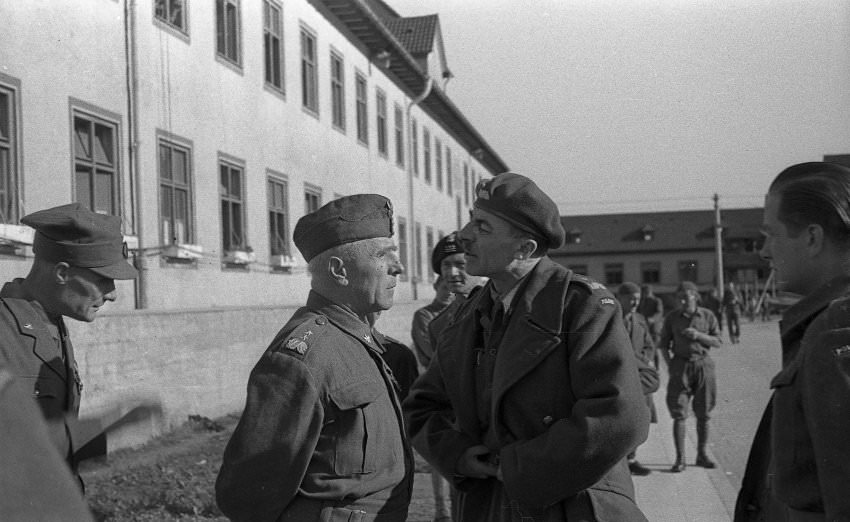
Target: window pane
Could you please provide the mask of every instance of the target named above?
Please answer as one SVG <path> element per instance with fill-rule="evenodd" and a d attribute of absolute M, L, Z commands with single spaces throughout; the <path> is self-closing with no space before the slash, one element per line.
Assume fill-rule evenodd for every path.
<path fill-rule="evenodd" d="M 178 243 L 189 243 L 189 238 L 187 237 L 188 225 L 188 200 L 186 191 L 180 190 L 175 190 L 174 195 L 174 225 L 175 229 L 174 234 Z"/>
<path fill-rule="evenodd" d="M 76 201 L 85 207 L 91 209 L 92 207 L 91 192 L 91 188 L 90 184 L 92 175 L 91 169 L 89 167 L 77 165 L 76 170 L 75 181 Z"/>
<path fill-rule="evenodd" d="M 91 141 L 90 136 L 91 130 L 91 126 L 89 122 L 80 118 L 75 118 L 75 157 L 83 159 L 91 159 Z"/>
<path fill-rule="evenodd" d="M 113 164 L 114 157 L 113 144 L 113 136 L 112 129 L 105 125 L 95 124 L 95 131 L 96 135 L 95 144 L 95 160 L 100 163 L 111 165 Z"/>
<path fill-rule="evenodd" d="M 114 177 L 111 172 L 98 171 L 95 180 L 95 206 L 93 210 L 99 213 L 114 214 L 113 196 L 114 192 L 114 184 L 113 186 Z"/>
<path fill-rule="evenodd" d="M 231 176 L 230 195 L 235 198 L 241 199 L 242 195 L 241 187 L 240 172 L 235 169 L 231 169 Z"/>
<path fill-rule="evenodd" d="M 232 244 L 231 240 L 232 234 L 230 210 L 230 204 L 225 200 L 221 200 L 222 231 L 223 247 L 224 251 L 232 250 Z"/>
<path fill-rule="evenodd" d="M 170 5 L 170 22 L 175 26 L 182 29 L 184 28 L 183 19 L 183 0 L 171 0 Z"/>
<path fill-rule="evenodd" d="M 185 152 L 177 149 L 172 149 L 172 164 L 173 178 L 176 183 L 187 184 L 187 156 Z"/>
<path fill-rule="evenodd" d="M 220 165 L 220 195 L 227 195 L 229 192 L 229 168 L 225 165 Z"/>
<path fill-rule="evenodd" d="M 225 31 L 224 8 L 224 0 L 216 0 L 216 18 L 217 40 L 217 50 L 219 54 L 225 54 Z"/>
<path fill-rule="evenodd" d="M 230 4 L 226 6 L 227 12 L 227 25 L 226 29 L 228 38 L 228 44 L 227 55 L 231 60 L 236 61 L 238 60 L 238 35 L 237 31 L 238 23 L 236 5 Z"/>
<path fill-rule="evenodd" d="M 11 112 L 10 107 L 11 98 L 7 93 L 0 92 L 0 139 L 8 140 L 10 136 L 10 131 L 11 125 L 10 116 Z"/>
<path fill-rule="evenodd" d="M 164 145 L 160 145 L 159 150 L 159 167 L 160 177 L 163 179 L 172 179 L 172 175 L 170 165 L 170 151 L 168 147 Z"/>
<path fill-rule="evenodd" d="M 233 245 L 234 248 L 240 248 L 244 246 L 242 238 L 243 237 L 242 222 L 241 205 L 236 203 L 232 204 L 232 223 Z"/>

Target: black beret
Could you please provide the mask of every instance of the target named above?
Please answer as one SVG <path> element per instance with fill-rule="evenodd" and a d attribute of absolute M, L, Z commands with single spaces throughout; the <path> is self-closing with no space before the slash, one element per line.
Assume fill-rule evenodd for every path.
<path fill-rule="evenodd" d="M 65 262 L 72 266 L 89 269 L 105 277 L 116 279 L 135 279 L 138 275 L 137 270 L 127 262 L 128 252 L 121 231 L 121 221 L 119 217 L 92 212 L 78 203 L 72 203 L 35 212 L 23 217 L 20 222 L 35 229 L 33 244 L 33 251 L 38 258 L 53 262 Z"/>
<path fill-rule="evenodd" d="M 640 287 L 636 284 L 632 282 L 624 282 L 619 286 L 617 291 L 617 295 L 631 295 L 640 293 Z"/>
<path fill-rule="evenodd" d="M 565 232 L 562 226 L 557 205 L 530 179 L 519 174 L 507 172 L 481 181 L 476 188 L 474 206 L 504 219 L 520 229 L 543 241 L 545 247 L 552 249 L 559 248 L 564 242 Z"/>
<path fill-rule="evenodd" d="M 463 247 L 457 236 L 457 232 L 452 232 L 452 233 L 442 238 L 433 249 L 431 258 L 432 268 L 436 274 L 441 274 L 441 264 L 443 259 L 453 254 L 465 252 Z"/>
<path fill-rule="evenodd" d="M 317 255 L 332 247 L 365 239 L 393 236 L 393 210 L 391 201 L 383 196 L 375 194 L 357 194 L 333 200 L 315 211 L 300 218 L 295 227 L 293 234 L 293 242 L 308 262 Z"/>

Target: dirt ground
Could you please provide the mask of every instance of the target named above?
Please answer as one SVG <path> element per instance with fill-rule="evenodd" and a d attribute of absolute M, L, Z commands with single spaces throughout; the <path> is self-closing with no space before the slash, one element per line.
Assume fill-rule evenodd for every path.
<path fill-rule="evenodd" d="M 219 469 L 224 448 L 238 420 L 235 415 L 214 420 L 193 416 L 180 428 L 139 448 L 111 453 L 106 460 L 85 462 L 81 472 L 85 483 L 89 504 L 97 520 L 107 522 L 163 522 L 228 521 L 215 504 L 214 483 Z M 410 508 L 408 522 L 424 522 L 431 519 L 433 506 L 427 465 L 417 456 L 417 472 L 414 484 L 414 498 Z"/>

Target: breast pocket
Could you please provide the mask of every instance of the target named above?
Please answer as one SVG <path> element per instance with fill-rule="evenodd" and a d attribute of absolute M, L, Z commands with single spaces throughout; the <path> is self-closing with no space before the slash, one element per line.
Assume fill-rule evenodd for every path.
<path fill-rule="evenodd" d="M 340 475 L 371 473 L 376 470 L 376 459 L 380 426 L 380 411 L 382 406 L 379 400 L 386 390 L 382 384 L 375 382 L 361 382 L 334 391 L 330 396 L 331 401 L 338 410 L 334 424 L 335 434 L 333 461 L 334 472 Z"/>
<path fill-rule="evenodd" d="M 67 397 L 66 386 L 64 382 L 58 379 L 44 378 L 32 378 L 27 380 L 31 383 L 32 395 L 40 407 L 44 416 L 48 419 L 55 419 L 64 418 Z"/>

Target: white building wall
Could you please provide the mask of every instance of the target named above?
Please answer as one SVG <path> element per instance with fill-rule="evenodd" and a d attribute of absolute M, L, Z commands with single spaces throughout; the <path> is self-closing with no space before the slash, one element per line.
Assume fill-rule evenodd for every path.
<path fill-rule="evenodd" d="M 294 244 L 290 245 L 300 264 L 291 274 L 275 273 L 268 267 L 269 253 L 266 176 L 268 168 L 284 175 L 288 183 L 289 235 L 304 212 L 304 183 L 321 187 L 323 204 L 338 196 L 369 191 L 382 194 L 392 199 L 397 216 L 408 221 L 408 169 L 410 151 L 405 145 L 405 168 L 396 165 L 394 104 L 406 108 L 411 99 L 307 0 L 283 2 L 284 96 L 264 87 L 262 1 L 240 3 L 241 68 L 229 65 L 216 56 L 215 3 L 188 1 L 188 35 L 183 35 L 155 20 L 152 0 L 135 1 L 135 37 L 137 52 L 139 229 L 132 225 L 128 153 L 130 125 L 125 65 L 124 2 L 97 0 L 70 2 L 0 0 L 0 73 L 21 82 L 22 111 L 23 195 L 26 213 L 74 199 L 69 100 L 74 99 L 117 119 L 121 138 L 120 163 L 126 233 L 138 232 L 145 257 L 144 283 L 148 309 L 254 305 L 289 305 L 303 302 L 310 282 Z M 411 112 L 418 124 L 420 173 L 414 180 L 415 222 L 446 232 L 457 229 L 456 197 L 463 198 L 463 162 L 485 177 L 491 174 L 417 106 Z M 161 258 L 157 135 L 168 135 L 190 143 L 194 243 L 203 246 L 205 256 L 194 265 L 176 265 Z M 244 208 L 246 240 L 258 258 L 247 270 L 222 268 L 218 159 L 221 154 L 238 159 L 244 166 Z M 453 195 L 424 182 L 422 125 L 452 153 Z M 300 26 L 311 28 L 317 41 L 319 118 L 302 109 Z M 345 134 L 331 125 L 330 48 L 344 57 L 346 128 Z M 355 70 L 367 77 L 369 141 L 368 148 L 356 139 Z M 386 158 L 377 152 L 375 89 L 386 92 L 388 149 Z M 0 265 L 2 279 L 24 275 L 30 260 L 8 256 Z M 125 311 L 134 307 L 134 284 L 120 283 L 121 296 L 112 308 Z M 426 278 L 430 256 L 423 236 L 419 253 Z M 397 300 L 413 298 L 410 282 L 398 285 Z M 432 292 L 429 283 L 418 284 L 419 298 Z M 413 242 L 414 223 L 408 223 L 408 239 Z M 461 205 L 461 222 L 465 222 L 468 205 Z M 410 129 L 405 121 L 405 139 Z"/>

